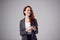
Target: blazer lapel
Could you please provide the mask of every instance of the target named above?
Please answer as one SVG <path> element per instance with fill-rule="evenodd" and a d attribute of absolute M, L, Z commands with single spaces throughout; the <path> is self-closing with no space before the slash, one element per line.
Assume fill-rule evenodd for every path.
<path fill-rule="evenodd" d="M 23 20 L 23 26 L 25 30 L 25 17 Z"/>

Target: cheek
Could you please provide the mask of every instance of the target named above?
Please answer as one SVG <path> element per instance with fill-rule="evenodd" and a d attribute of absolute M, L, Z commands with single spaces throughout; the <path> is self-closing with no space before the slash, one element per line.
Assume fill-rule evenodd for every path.
<path fill-rule="evenodd" d="M 30 11 L 27 11 L 27 14 L 30 14 Z"/>
<path fill-rule="evenodd" d="M 31 12 L 29 11 L 24 12 L 27 14 L 28 14 Z"/>
<path fill-rule="evenodd" d="M 30 11 L 26 11 L 24 12 L 26 15 L 30 15 Z"/>
<path fill-rule="evenodd" d="M 24 13 L 27 14 L 26 10 Z"/>

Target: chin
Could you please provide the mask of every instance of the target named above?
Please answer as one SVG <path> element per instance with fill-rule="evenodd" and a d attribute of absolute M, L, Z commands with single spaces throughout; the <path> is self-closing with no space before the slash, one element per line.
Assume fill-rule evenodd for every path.
<path fill-rule="evenodd" d="M 31 14 L 28 14 L 28 18 L 30 15 Z"/>

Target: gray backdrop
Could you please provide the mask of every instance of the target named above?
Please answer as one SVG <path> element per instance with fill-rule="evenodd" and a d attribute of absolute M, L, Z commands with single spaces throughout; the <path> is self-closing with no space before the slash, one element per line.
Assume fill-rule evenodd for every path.
<path fill-rule="evenodd" d="M 0 39 L 3 40 L 21 40 L 21 37 L 19 33 L 20 32 L 19 29 L 19 21 L 23 18 L 24 18 L 23 12 L 23 8 L 27 5 L 30 5 L 33 9 L 35 16 L 36 20 L 37 18 L 38 23 L 38 27 L 39 33 L 37 35 L 38 40 L 60 40 L 60 20 L 59 22 L 60 18 L 60 14 L 59 11 L 60 13 L 59 7 L 60 9 L 60 2 L 59 4 L 60 1 L 58 0 L 0 0 L 1 5 L 0 3 L 1 7 L 0 5 L 1 10 L 1 14 L 0 17 L 1 15 L 0 19 L 1 17 L 0 26 Z"/>

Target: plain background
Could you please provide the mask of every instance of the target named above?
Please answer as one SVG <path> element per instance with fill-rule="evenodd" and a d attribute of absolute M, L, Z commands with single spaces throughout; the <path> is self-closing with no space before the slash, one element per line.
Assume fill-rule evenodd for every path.
<path fill-rule="evenodd" d="M 24 18 L 23 12 L 23 8 L 27 5 L 30 5 L 32 8 L 34 12 L 35 18 L 36 18 L 38 23 L 38 27 L 39 33 L 37 35 L 38 40 L 60 40 L 60 12 L 59 14 L 60 10 L 60 2 L 59 4 L 60 1 L 58 0 L 0 0 L 0 6 L 1 4 L 0 9 L 1 9 L 0 12 L 1 10 L 0 14 L 1 12 L 0 17 L 1 15 L 0 19 L 1 17 L 0 24 L 0 40 L 21 40 L 21 37 L 19 33 L 20 32 L 19 29 L 19 23 L 22 18 Z"/>

